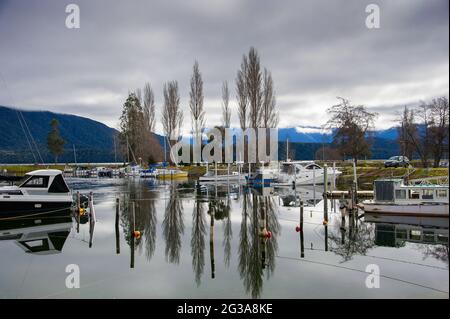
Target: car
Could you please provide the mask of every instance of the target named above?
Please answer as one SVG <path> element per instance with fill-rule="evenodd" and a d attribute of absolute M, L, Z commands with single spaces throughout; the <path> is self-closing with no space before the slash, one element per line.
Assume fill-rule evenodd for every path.
<path fill-rule="evenodd" d="M 396 167 L 394 168 L 401 167 L 407 167 L 411 164 L 410 163 L 409 159 L 405 156 L 393 156 L 384 162 L 384 164 L 385 168 L 390 167 Z"/>

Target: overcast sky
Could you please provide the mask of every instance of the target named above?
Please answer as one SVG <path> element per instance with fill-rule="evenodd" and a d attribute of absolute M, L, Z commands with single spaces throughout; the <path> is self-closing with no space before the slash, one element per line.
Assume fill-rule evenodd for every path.
<path fill-rule="evenodd" d="M 280 116 L 280 127 L 304 125 L 321 126 L 326 120 L 326 109 L 336 102 L 336 96 L 346 97 L 356 104 L 363 104 L 380 114 L 376 124 L 379 129 L 393 126 L 395 115 L 405 105 L 410 105 L 442 95 L 449 96 L 449 0 L 341 1 L 274 1 L 255 0 L 151 1 L 50 1 L 0 0 L 0 104 L 35 110 L 48 110 L 85 116 L 115 127 L 128 91 L 150 82 L 155 92 L 158 120 L 161 112 L 163 82 L 177 80 L 180 86 L 181 104 L 184 111 L 184 130 L 191 128 L 188 104 L 190 78 L 194 61 L 198 60 L 203 77 L 207 126 L 219 124 L 221 115 L 221 82 L 227 80 L 232 91 L 233 123 L 238 126 L 234 80 L 243 55 L 252 45 L 259 51 L 262 65 L 272 71 Z M 66 6 L 69 2 L 79 4 L 81 23 L 79 29 L 66 29 Z M 366 28 L 366 5 L 376 3 L 380 8 L 380 29 Z M 159 122 L 156 130 L 162 131 Z"/>

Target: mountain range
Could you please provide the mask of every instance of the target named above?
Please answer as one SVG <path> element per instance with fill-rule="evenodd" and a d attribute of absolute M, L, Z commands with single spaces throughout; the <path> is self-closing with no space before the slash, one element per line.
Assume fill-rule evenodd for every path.
<path fill-rule="evenodd" d="M 109 127 L 102 123 L 91 119 L 75 115 L 54 113 L 47 111 L 29 111 L 0 106 L 0 163 L 26 163 L 41 162 L 40 157 L 42 157 L 42 161 L 48 163 L 54 161 L 46 146 L 46 140 L 50 125 L 49 124 L 53 118 L 58 119 L 61 137 L 65 140 L 64 153 L 59 159 L 60 162 L 74 162 L 76 157 L 77 162 L 82 163 L 107 162 L 121 161 L 123 157 L 115 150 L 114 142 L 118 132 L 113 128 Z M 289 141 L 289 147 L 295 159 L 301 160 L 314 159 L 317 151 L 323 146 L 328 146 L 332 140 L 332 133 L 319 127 L 303 126 L 278 129 L 279 149 L 279 159 L 285 159 L 286 141 Z M 380 159 L 389 157 L 398 153 L 398 147 L 396 141 L 397 131 L 395 127 L 385 130 L 378 130 L 374 132 L 374 138 L 372 148 L 372 158 Z M 159 142 L 163 145 L 163 136 L 157 135 Z"/>

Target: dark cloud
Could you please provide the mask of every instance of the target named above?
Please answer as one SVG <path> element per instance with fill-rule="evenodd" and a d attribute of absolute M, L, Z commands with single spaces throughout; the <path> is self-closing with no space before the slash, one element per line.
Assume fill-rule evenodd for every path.
<path fill-rule="evenodd" d="M 188 112 L 188 84 L 194 59 L 199 61 L 204 80 L 208 123 L 212 125 L 220 122 L 220 91 L 222 81 L 228 80 L 234 97 L 234 79 L 243 54 L 253 45 L 259 50 L 262 64 L 273 72 L 282 126 L 322 125 L 326 118 L 325 109 L 336 102 L 335 96 L 344 96 L 359 104 L 364 104 L 380 113 L 378 126 L 386 126 L 393 118 L 392 108 L 441 95 L 448 95 L 449 44 L 448 39 L 448 0 L 376 1 L 381 10 L 381 29 L 370 30 L 365 27 L 366 5 L 375 1 L 344 0 L 336 1 L 200 0 L 190 1 L 72 1 L 81 7 L 81 29 L 69 30 L 63 25 L 66 17 L 64 1 L 11 1 L 0 1 L 0 70 L 7 84 L 9 93 L 0 85 L 0 104 L 78 114 L 100 120 L 114 126 L 120 113 L 121 106 L 128 91 L 149 81 L 155 89 L 158 107 L 162 104 L 162 84 L 174 79 L 179 81 L 184 109 Z M 231 119 L 237 124 L 237 115 Z"/>

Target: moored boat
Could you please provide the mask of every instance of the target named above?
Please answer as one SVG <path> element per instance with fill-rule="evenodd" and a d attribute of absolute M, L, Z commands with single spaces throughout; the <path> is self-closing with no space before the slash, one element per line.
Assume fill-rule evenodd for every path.
<path fill-rule="evenodd" d="M 421 216 L 444 217 L 449 217 L 449 190 L 448 185 L 405 185 L 402 179 L 396 179 L 381 179 L 374 182 L 374 200 L 366 200 L 362 202 L 363 208 L 365 212 L 381 214 L 387 214 L 411 216 Z"/>
<path fill-rule="evenodd" d="M 72 196 L 68 187 L 60 170 L 46 169 L 29 172 L 25 176 L 25 180 L 18 186 L 8 186 L 0 187 L 0 218 L 11 216 L 16 216 L 32 214 L 39 214 L 52 212 L 56 213 L 70 208 L 72 204 Z"/>

